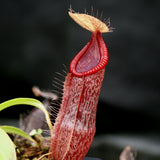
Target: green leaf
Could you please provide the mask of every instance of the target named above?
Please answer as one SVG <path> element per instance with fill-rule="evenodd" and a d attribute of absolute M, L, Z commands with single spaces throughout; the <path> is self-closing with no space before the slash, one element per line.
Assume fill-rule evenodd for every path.
<path fill-rule="evenodd" d="M 15 134 L 23 137 L 29 140 L 35 144 L 37 146 L 38 146 L 37 142 L 30 136 L 26 133 L 20 129 L 15 127 L 9 126 L 0 126 L 0 128 L 4 130 L 5 132 Z"/>
<path fill-rule="evenodd" d="M 28 134 L 31 136 L 37 135 L 41 135 L 42 133 L 42 129 L 37 129 L 39 130 L 34 129 Z"/>
<path fill-rule="evenodd" d="M 0 111 L 2 111 L 2 110 L 7 108 L 11 106 L 18 105 L 30 105 L 38 108 L 42 110 L 44 114 L 50 130 L 51 131 L 53 127 L 49 116 L 48 112 L 44 106 L 41 102 L 35 99 L 29 98 L 14 98 L 16 99 L 12 99 L 4 102 L 0 104 Z"/>
<path fill-rule="evenodd" d="M 40 135 L 42 134 L 42 129 L 39 128 L 37 131 L 37 134 Z"/>
<path fill-rule="evenodd" d="M 0 160 L 17 160 L 16 155 L 14 144 L 4 130 L 0 128 Z"/>

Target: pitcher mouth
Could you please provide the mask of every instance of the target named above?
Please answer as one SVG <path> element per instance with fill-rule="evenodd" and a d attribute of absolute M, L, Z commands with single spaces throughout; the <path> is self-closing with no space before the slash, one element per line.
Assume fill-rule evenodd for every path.
<path fill-rule="evenodd" d="M 73 59 L 70 64 L 70 72 L 76 76 L 79 77 L 90 75 L 97 72 L 105 67 L 108 62 L 108 50 L 104 41 L 102 37 L 100 32 L 93 32 L 90 40 L 86 45 Z"/>

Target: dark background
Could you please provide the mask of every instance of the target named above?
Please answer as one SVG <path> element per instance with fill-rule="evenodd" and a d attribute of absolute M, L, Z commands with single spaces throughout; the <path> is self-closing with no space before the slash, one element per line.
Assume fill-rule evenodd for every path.
<path fill-rule="evenodd" d="M 125 132 L 138 133 L 147 132 L 156 133 L 160 133 L 160 53 L 160 23 L 159 19 L 160 1 L 156 0 L 102 0 L 95 1 L 91 0 L 72 1 L 60 0 L 1 0 L 0 5 L 0 96 L 0 102 L 17 97 L 34 97 L 31 91 L 32 86 L 36 85 L 43 89 L 50 90 L 54 89 L 52 82 L 56 71 L 63 73 L 63 63 L 68 67 L 70 62 L 74 56 L 88 41 L 91 34 L 77 25 L 67 14 L 70 3 L 75 11 L 84 12 L 85 7 L 90 14 L 92 5 L 95 13 L 98 10 L 100 14 L 103 10 L 103 18 L 111 18 L 111 27 L 115 28 L 112 33 L 102 34 L 109 50 L 109 62 L 106 68 L 106 73 L 100 96 L 100 101 L 98 106 L 97 123 L 97 134 L 112 133 L 121 133 Z M 17 117 L 20 111 L 26 111 L 26 107 L 22 108 L 10 109 L 0 113 L 0 117 Z"/>

